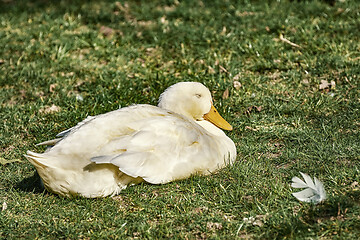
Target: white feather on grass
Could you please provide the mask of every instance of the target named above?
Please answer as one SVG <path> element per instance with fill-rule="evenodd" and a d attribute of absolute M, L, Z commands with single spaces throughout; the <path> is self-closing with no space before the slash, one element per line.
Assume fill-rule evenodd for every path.
<path fill-rule="evenodd" d="M 299 178 L 297 177 L 293 177 L 291 186 L 294 188 L 305 188 L 305 189 L 299 192 L 293 193 L 291 194 L 295 197 L 300 201 L 307 202 L 311 202 L 317 204 L 321 202 L 326 199 L 326 193 L 322 182 L 315 177 L 314 176 L 314 181 L 312 180 L 310 176 L 304 173 L 300 172 L 305 181 L 305 182 Z"/>

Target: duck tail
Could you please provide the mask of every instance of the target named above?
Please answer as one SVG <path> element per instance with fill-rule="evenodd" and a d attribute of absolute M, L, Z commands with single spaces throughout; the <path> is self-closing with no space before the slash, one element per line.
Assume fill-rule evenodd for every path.
<path fill-rule="evenodd" d="M 36 153 L 31 151 L 27 151 L 27 154 L 24 155 L 29 161 L 31 163 L 37 168 L 35 169 L 40 169 L 38 168 L 44 169 L 48 167 L 43 161 L 44 160 L 45 160 L 42 155 L 43 154 Z"/>

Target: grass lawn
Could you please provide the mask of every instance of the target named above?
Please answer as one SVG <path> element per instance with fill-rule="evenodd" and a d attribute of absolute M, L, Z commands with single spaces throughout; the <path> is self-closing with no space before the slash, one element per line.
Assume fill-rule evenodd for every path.
<path fill-rule="evenodd" d="M 357 0 L 338 0 L 334 7 L 323 1 L 231 1 L 227 0 L 197 1 L 94 1 L 1 0 L 0 6 L 0 239 L 60 239 L 134 238 L 145 239 L 176 238 L 187 239 L 284 239 L 360 239 L 360 6 Z M 74 125 L 89 115 L 96 115 L 135 103 L 156 104 L 160 93 L 170 85 L 180 81 L 198 81 L 204 83 L 213 93 L 216 108 L 235 128 L 227 133 L 236 143 L 238 154 L 236 163 L 211 176 L 193 178 L 164 185 L 141 184 L 124 190 L 119 196 L 99 199 L 67 199 L 48 193 L 41 188 L 35 169 L 23 156 L 26 150 L 40 152 L 45 149 L 34 144 L 54 138 L 57 133 Z M 328 196 L 326 201 L 318 205 L 299 202 L 292 196 L 291 177 L 300 175 L 299 171 L 315 176 L 323 182 Z"/>

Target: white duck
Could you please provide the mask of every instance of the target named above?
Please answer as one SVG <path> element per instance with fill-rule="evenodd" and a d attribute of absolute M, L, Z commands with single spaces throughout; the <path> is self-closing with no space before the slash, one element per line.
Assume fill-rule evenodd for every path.
<path fill-rule="evenodd" d="M 207 175 L 233 162 L 236 157 L 236 149 L 233 141 L 225 135 L 221 129 L 232 130 L 231 125 L 224 120 L 217 112 L 212 103 L 212 98 L 210 92 L 203 84 L 195 82 L 180 82 L 168 88 L 160 97 L 158 107 L 144 104 L 134 105 L 93 117 L 89 117 L 71 128 L 57 135 L 61 138 L 43 142 L 38 145 L 54 145 L 41 154 L 28 151 L 26 157 L 36 168 L 47 190 L 63 196 L 103 197 L 117 194 L 128 185 L 145 181 L 152 184 L 164 184 L 175 180 L 184 179 L 194 174 Z"/>

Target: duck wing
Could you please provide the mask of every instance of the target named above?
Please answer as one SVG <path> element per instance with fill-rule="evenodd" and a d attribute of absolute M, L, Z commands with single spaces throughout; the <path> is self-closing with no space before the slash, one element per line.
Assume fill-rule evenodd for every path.
<path fill-rule="evenodd" d="M 53 146 L 61 140 L 70 133 L 70 132 L 75 131 L 85 124 L 92 120 L 96 118 L 97 117 L 92 116 L 88 116 L 88 117 L 84 119 L 84 120 L 80 122 L 75 126 L 65 130 L 61 132 L 56 135 L 57 138 L 49 140 L 36 144 L 36 146 Z"/>
<path fill-rule="evenodd" d="M 134 178 L 141 177 L 146 181 L 153 184 L 163 184 L 174 180 L 183 179 L 195 174 L 207 174 L 225 165 L 228 152 L 220 151 L 219 146 L 221 145 L 216 137 L 208 132 L 194 121 L 177 114 L 163 110 L 166 114 L 164 113 L 127 124 L 129 128 L 134 129 L 131 133 L 112 139 L 100 152 L 113 153 L 92 157 L 91 161 L 97 164 L 112 164 L 118 167 L 120 171 Z"/>
<path fill-rule="evenodd" d="M 57 134 L 56 137 L 63 137 L 67 135 L 72 131 L 78 129 L 85 124 L 96 118 L 95 116 L 88 116 L 88 117 L 84 119 L 84 120 L 80 122 L 75 126 L 71 128 L 65 130 Z"/>

